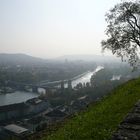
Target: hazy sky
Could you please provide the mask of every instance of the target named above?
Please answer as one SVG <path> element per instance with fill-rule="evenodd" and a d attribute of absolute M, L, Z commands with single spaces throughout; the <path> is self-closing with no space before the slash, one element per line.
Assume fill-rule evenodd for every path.
<path fill-rule="evenodd" d="M 105 18 L 104 16 L 107 11 L 116 4 L 120 0 L 0 0 L 0 53 L 24 53 L 29 54 L 35 56 L 46 58 L 55 57 L 67 54 L 101 54 L 101 47 L 100 43 L 103 38 L 104 40 L 104 32 L 106 27 Z"/>

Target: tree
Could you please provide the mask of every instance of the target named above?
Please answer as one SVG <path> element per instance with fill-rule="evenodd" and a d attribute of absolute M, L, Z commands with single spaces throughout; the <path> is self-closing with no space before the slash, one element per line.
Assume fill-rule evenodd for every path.
<path fill-rule="evenodd" d="M 106 20 L 108 24 L 107 27 L 106 31 L 107 39 L 101 42 L 103 51 L 106 49 L 108 49 L 112 51 L 112 53 L 117 55 L 117 56 L 122 58 L 122 60 L 128 61 L 130 65 L 134 68 L 138 66 L 139 62 L 140 41 L 140 1 L 126 2 L 127 1 L 123 2 L 122 2 L 114 6 L 106 15 Z"/>
<path fill-rule="evenodd" d="M 109 82 L 112 77 L 113 74 L 111 70 L 107 69 L 103 69 L 101 70 L 97 73 L 95 74 L 97 75 L 92 75 L 91 79 L 90 80 L 92 88 L 93 87 L 97 87 L 98 86 L 99 87 L 104 84 L 108 82 Z"/>

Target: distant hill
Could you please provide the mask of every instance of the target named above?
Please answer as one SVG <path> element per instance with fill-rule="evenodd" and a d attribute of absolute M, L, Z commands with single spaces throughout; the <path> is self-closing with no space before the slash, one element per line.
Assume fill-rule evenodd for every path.
<path fill-rule="evenodd" d="M 0 53 L 0 65 L 27 65 L 25 66 L 30 65 L 40 65 L 53 64 L 57 64 L 58 61 L 67 61 L 65 60 L 72 61 L 93 61 L 97 63 L 112 62 L 112 61 L 119 62 L 120 62 L 120 60 L 114 57 L 110 56 L 91 55 L 67 55 L 63 56 L 53 59 L 44 59 L 36 57 L 35 57 L 28 55 L 20 53 L 11 54 L 5 53 Z"/>
<path fill-rule="evenodd" d="M 114 61 L 118 61 L 119 63 L 120 59 L 117 58 L 112 56 L 108 56 L 94 55 L 64 55 L 66 56 L 62 56 L 55 59 L 57 60 L 61 60 L 60 61 L 64 60 L 68 60 L 72 61 L 76 60 L 89 61 L 101 62 Z"/>
<path fill-rule="evenodd" d="M 7 64 L 20 65 L 29 65 L 34 64 L 32 65 L 37 64 L 43 64 L 47 63 L 47 60 L 35 57 L 30 56 L 25 54 L 17 53 L 19 54 L 12 54 L 4 53 L 0 53 L 0 64 L 5 64 L 3 65 Z"/>

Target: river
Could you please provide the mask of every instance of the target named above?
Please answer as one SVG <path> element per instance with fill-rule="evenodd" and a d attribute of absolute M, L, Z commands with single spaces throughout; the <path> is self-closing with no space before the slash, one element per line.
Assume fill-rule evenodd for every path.
<path fill-rule="evenodd" d="M 39 96 L 40 95 L 36 93 L 28 92 L 17 91 L 13 93 L 4 94 L 0 94 L 0 106 L 8 105 L 11 104 L 24 102 L 28 100 L 29 99 L 31 99 Z M 72 87 L 74 87 L 79 83 L 83 83 L 81 84 L 85 83 L 90 82 L 90 80 L 91 76 L 102 69 L 104 68 L 101 66 L 99 66 L 92 72 L 89 71 L 84 74 L 85 75 L 78 76 L 76 77 L 80 77 L 78 79 L 74 78 L 72 79 L 76 79 L 72 81 Z M 67 87 L 67 84 L 65 84 L 65 87 Z"/>
<path fill-rule="evenodd" d="M 92 71 L 89 71 L 84 75 L 81 77 L 77 79 L 72 81 L 72 88 L 74 88 L 78 83 L 82 83 L 83 84 L 91 81 L 90 80 L 90 79 L 92 75 L 94 75 L 99 71 L 105 67 L 99 66 L 95 69 L 95 70 L 91 72 Z M 63 85 L 66 87 L 69 85 L 67 84 Z"/>
<path fill-rule="evenodd" d="M 11 104 L 24 102 L 28 100 L 29 99 L 31 99 L 39 96 L 40 95 L 36 93 L 28 92 L 17 91 L 13 93 L 4 94 L 0 94 L 0 106 L 8 105 Z"/>

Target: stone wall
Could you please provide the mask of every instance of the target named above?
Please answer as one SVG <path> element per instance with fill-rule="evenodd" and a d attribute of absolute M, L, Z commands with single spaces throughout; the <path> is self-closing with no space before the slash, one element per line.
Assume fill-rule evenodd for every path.
<path fill-rule="evenodd" d="M 134 108 L 133 109 L 126 117 L 123 122 L 122 121 L 118 128 L 116 132 L 114 134 L 112 138 L 112 140 L 140 140 L 140 101 L 136 103 Z"/>

